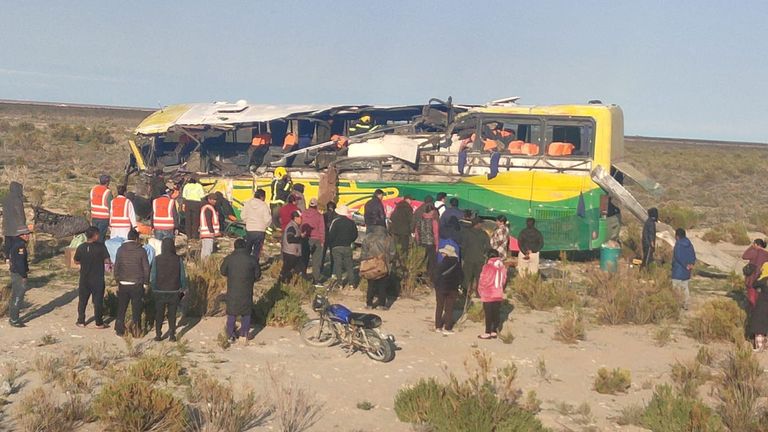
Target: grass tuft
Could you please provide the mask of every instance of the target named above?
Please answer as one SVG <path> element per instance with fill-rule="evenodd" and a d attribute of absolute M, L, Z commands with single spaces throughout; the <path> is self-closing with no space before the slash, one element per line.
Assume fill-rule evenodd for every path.
<path fill-rule="evenodd" d="M 609 371 L 608 369 L 603 367 L 599 369 L 594 382 L 594 390 L 599 393 L 604 394 L 609 394 L 613 395 L 619 393 L 626 393 L 631 385 L 631 375 L 629 370 L 618 368 Z"/>

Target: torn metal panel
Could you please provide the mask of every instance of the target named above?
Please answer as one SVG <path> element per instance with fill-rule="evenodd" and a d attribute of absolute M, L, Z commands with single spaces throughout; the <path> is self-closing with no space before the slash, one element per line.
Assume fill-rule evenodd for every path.
<path fill-rule="evenodd" d="M 663 190 L 660 184 L 627 162 L 614 162 L 613 166 L 635 182 L 648 192 L 658 197 L 663 191 Z"/>
<path fill-rule="evenodd" d="M 361 143 L 356 143 L 349 146 L 349 157 L 354 158 L 367 158 L 391 156 L 413 164 L 417 163 L 419 146 L 424 140 L 417 140 L 405 136 L 395 135 L 386 135 L 382 137 L 370 139 Z"/>

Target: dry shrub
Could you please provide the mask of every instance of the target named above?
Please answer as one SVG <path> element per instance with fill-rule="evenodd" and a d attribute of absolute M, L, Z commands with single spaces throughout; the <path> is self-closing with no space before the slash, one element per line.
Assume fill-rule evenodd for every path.
<path fill-rule="evenodd" d="M 732 431 L 749 432 L 765 431 L 768 427 L 768 423 L 765 414 L 765 405 L 764 398 L 766 394 L 762 367 L 750 348 L 747 344 L 739 344 L 734 350 L 727 355 L 720 368 L 722 375 L 717 386 L 716 394 L 721 403 L 719 413 L 725 425 Z"/>
<path fill-rule="evenodd" d="M 745 314 L 733 300 L 720 298 L 710 300 L 703 304 L 699 310 L 689 321 L 686 328 L 687 333 L 693 338 L 703 343 L 708 343 L 714 341 L 721 341 L 736 340 L 741 337 L 743 325 L 745 321 Z"/>
<path fill-rule="evenodd" d="M 653 331 L 653 337 L 656 346 L 663 347 L 675 339 L 672 332 L 672 329 L 669 325 L 665 324 L 659 327 Z"/>
<path fill-rule="evenodd" d="M 674 203 L 670 203 L 660 207 L 659 210 L 660 220 L 675 228 L 691 229 L 700 221 L 702 215 L 691 208 Z"/>
<path fill-rule="evenodd" d="M 515 337 L 511 328 L 511 325 L 505 324 L 502 328 L 498 333 L 498 338 L 505 344 L 510 344 L 514 342 Z"/>
<path fill-rule="evenodd" d="M 678 321 L 680 314 L 680 304 L 677 295 L 674 291 L 668 274 L 662 270 L 654 270 L 644 279 L 642 274 L 638 271 L 622 269 L 614 274 L 595 270 L 587 272 L 587 293 L 595 299 L 595 311 L 598 322 L 610 325 L 660 323 L 666 321 Z"/>
<path fill-rule="evenodd" d="M 483 322 L 484 318 L 484 313 L 483 304 L 480 302 L 472 302 L 470 306 L 468 307 L 466 315 L 465 315 L 468 320 L 476 323 Z"/>
<path fill-rule="evenodd" d="M 477 350 L 472 354 L 476 364 L 470 365 L 469 361 L 464 363 L 468 378 L 462 381 L 452 373 L 448 373 L 448 382 L 444 384 L 438 382 L 433 378 L 420 380 L 416 385 L 399 390 L 395 398 L 395 411 L 399 419 L 404 422 L 426 425 L 431 430 L 454 432 L 471 430 L 526 431 L 542 431 L 546 430 L 531 412 L 539 408 L 538 398 L 533 393 L 521 404 L 517 403 L 521 392 L 514 385 L 517 369 L 511 364 L 498 369 L 493 369 L 490 354 Z"/>
<path fill-rule="evenodd" d="M 653 431 L 668 432 L 720 432 L 725 431 L 720 418 L 700 400 L 675 393 L 669 385 L 659 385 L 655 389 L 651 400 L 645 408 L 641 416 L 639 425 Z"/>
<path fill-rule="evenodd" d="M 570 288 L 564 279 L 549 281 L 544 281 L 538 273 L 534 275 L 517 277 L 513 280 L 511 292 L 522 304 L 531 309 L 536 310 L 550 310 L 556 307 L 570 307 L 578 302 L 578 294 Z"/>
<path fill-rule="evenodd" d="M 248 391 L 244 397 L 239 399 L 235 398 L 232 386 L 220 382 L 206 373 L 199 373 L 193 377 L 189 391 L 189 401 L 199 404 L 200 409 L 192 419 L 191 430 L 203 432 L 239 432 L 248 430 L 262 425 L 272 412 L 272 406 L 262 394 L 258 396 L 253 390 Z"/>
<path fill-rule="evenodd" d="M 281 371 L 268 367 L 267 376 L 273 398 L 276 417 L 282 431 L 287 432 L 300 432 L 308 430 L 322 417 L 324 404 L 316 400 L 315 396 L 292 380 Z"/>
<path fill-rule="evenodd" d="M 732 222 L 730 223 L 720 224 L 706 231 L 702 237 L 703 240 L 711 243 L 726 242 L 730 242 L 737 245 L 749 245 L 751 241 L 745 224 L 737 222 Z"/>
<path fill-rule="evenodd" d="M 70 432 L 90 418 L 88 408 L 79 395 L 68 394 L 64 402 L 60 403 L 55 399 L 48 388 L 38 387 L 27 394 L 17 403 L 15 417 L 17 425 L 23 430 L 29 432 Z"/>
<path fill-rule="evenodd" d="M 696 357 L 697 362 L 704 366 L 712 366 L 715 361 L 715 355 L 713 351 L 709 347 L 705 346 L 701 346 L 698 351 Z"/>
<path fill-rule="evenodd" d="M 400 286 L 399 295 L 406 298 L 416 298 L 425 291 L 424 281 L 419 276 L 423 269 L 423 264 L 425 255 L 424 248 L 413 246 L 409 248 L 408 254 L 404 257 L 402 276 L 400 282 Z"/>
<path fill-rule="evenodd" d="M 675 386 L 676 391 L 682 395 L 691 398 L 696 398 L 698 388 L 706 381 L 707 375 L 701 368 L 701 364 L 695 361 L 683 363 L 677 361 L 672 365 L 671 372 L 671 378 Z"/>
<path fill-rule="evenodd" d="M 116 379 L 104 385 L 94 400 L 93 409 L 95 416 L 107 425 L 109 429 L 118 432 L 135 432 L 158 431 L 181 432 L 188 423 L 185 408 L 182 402 L 171 394 L 156 388 L 150 383 L 131 376 L 120 376 Z"/>
<path fill-rule="evenodd" d="M 226 279 L 221 275 L 220 270 L 221 262 L 224 258 L 216 256 L 212 256 L 204 260 L 189 260 L 187 266 L 187 274 L 190 297 L 188 308 L 188 314 L 192 316 L 221 316 L 224 312 L 223 303 L 226 290 Z"/>
<path fill-rule="evenodd" d="M 3 364 L 2 373 L 2 385 L 6 387 L 6 396 L 17 393 L 24 384 L 18 380 L 26 373 L 26 370 L 20 368 L 17 362 L 13 361 L 10 361 Z"/>
<path fill-rule="evenodd" d="M 61 373 L 62 363 L 60 359 L 44 354 L 35 357 L 33 363 L 33 367 L 40 375 L 44 383 L 50 383 L 58 379 Z"/>
<path fill-rule="evenodd" d="M 521 408 L 531 413 L 536 414 L 541 411 L 541 407 L 542 401 L 538 397 L 537 393 L 533 390 L 529 390 L 526 394 L 521 403 Z"/>
<path fill-rule="evenodd" d="M 626 393 L 631 385 L 631 374 L 629 370 L 618 368 L 609 371 L 607 368 L 603 367 L 599 369 L 594 382 L 594 390 L 602 394 L 609 394 L 613 395 L 617 393 Z"/>
<path fill-rule="evenodd" d="M 10 284 L 0 286 L 0 318 L 6 317 L 8 313 L 8 309 L 11 298 L 12 293 Z"/>
<path fill-rule="evenodd" d="M 158 381 L 180 383 L 180 379 L 184 371 L 179 358 L 175 356 L 157 355 L 145 355 L 130 366 L 129 373 L 130 376 L 145 380 L 153 383 Z"/>
<path fill-rule="evenodd" d="M 558 314 L 557 321 L 555 328 L 555 339 L 568 344 L 574 344 L 581 340 L 586 340 L 586 335 L 584 313 L 582 309 L 575 306 Z"/>
<path fill-rule="evenodd" d="M 89 345 L 85 350 L 83 358 L 84 364 L 94 370 L 98 371 L 103 370 L 117 358 L 112 352 L 111 353 L 104 342 L 102 342 L 97 345 Z"/>

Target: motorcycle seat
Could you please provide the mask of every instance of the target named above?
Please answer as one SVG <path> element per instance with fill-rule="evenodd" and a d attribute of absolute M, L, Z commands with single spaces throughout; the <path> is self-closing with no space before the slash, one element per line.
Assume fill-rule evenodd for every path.
<path fill-rule="evenodd" d="M 381 318 L 378 315 L 365 313 L 350 313 L 350 324 L 362 327 L 368 329 L 373 329 L 381 326 L 382 322 Z"/>

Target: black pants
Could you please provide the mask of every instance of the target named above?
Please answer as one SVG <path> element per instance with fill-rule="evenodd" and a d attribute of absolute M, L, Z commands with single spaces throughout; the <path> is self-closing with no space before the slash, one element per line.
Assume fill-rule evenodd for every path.
<path fill-rule="evenodd" d="M 389 283 L 389 275 L 377 280 L 368 280 L 366 299 L 366 305 L 370 307 L 386 307 L 387 303 L 387 290 Z M 378 298 L 378 302 L 374 303 L 374 298 Z"/>
<path fill-rule="evenodd" d="M 646 269 L 649 265 L 653 263 L 654 248 L 649 246 L 644 245 L 643 248 L 643 254 L 642 267 Z"/>
<path fill-rule="evenodd" d="M 464 259 L 462 268 L 464 275 L 464 280 L 463 285 L 465 292 L 469 295 L 473 295 L 477 294 L 477 286 L 482 268 L 484 264 L 481 260 L 476 262 Z"/>
<path fill-rule="evenodd" d="M 200 211 L 203 203 L 199 201 L 185 201 L 185 225 L 187 237 L 191 239 L 199 239 L 200 215 Z"/>
<path fill-rule="evenodd" d="M 176 314 L 180 299 L 177 292 L 161 293 L 163 292 L 154 292 L 153 294 L 155 301 L 155 329 L 157 338 L 162 336 L 162 324 L 167 315 L 170 336 L 175 336 L 176 332 Z"/>
<path fill-rule="evenodd" d="M 404 234 L 395 234 L 394 237 L 398 255 L 401 263 L 405 263 L 409 250 L 411 236 L 408 234 L 402 235 Z"/>
<path fill-rule="evenodd" d="M 436 289 L 436 301 L 435 324 L 435 328 L 438 329 L 452 330 L 454 324 L 453 315 L 453 311 L 455 303 L 458 297 L 458 291 L 452 291 L 442 292 Z"/>
<path fill-rule="evenodd" d="M 484 302 L 483 306 L 485 318 L 485 333 L 495 333 L 499 331 L 500 323 L 500 309 L 502 302 L 500 301 L 493 302 Z"/>
<path fill-rule="evenodd" d="M 140 322 L 141 314 L 143 307 L 143 299 L 144 289 L 141 284 L 137 284 L 127 285 L 119 284 L 117 292 L 118 302 L 118 308 L 115 326 L 116 333 L 121 336 L 125 333 L 125 318 L 129 302 L 130 302 L 132 310 L 132 320 L 134 327 L 139 326 Z"/>
<path fill-rule="evenodd" d="M 429 282 L 433 284 L 436 273 L 437 257 L 436 250 L 434 245 L 421 245 L 425 253 L 426 272 Z"/>
<path fill-rule="evenodd" d="M 300 255 L 293 255 L 285 253 L 282 253 L 283 263 L 282 269 L 280 275 L 280 282 L 286 282 L 290 280 L 294 274 L 302 274 L 304 268 L 303 261 L 303 257 Z"/>
<path fill-rule="evenodd" d="M 78 313 L 77 324 L 85 324 L 85 312 L 90 297 L 92 300 L 94 309 L 95 325 L 103 325 L 103 304 L 105 287 L 103 279 L 102 281 L 81 281 L 78 288 L 79 299 L 78 302 Z"/>

